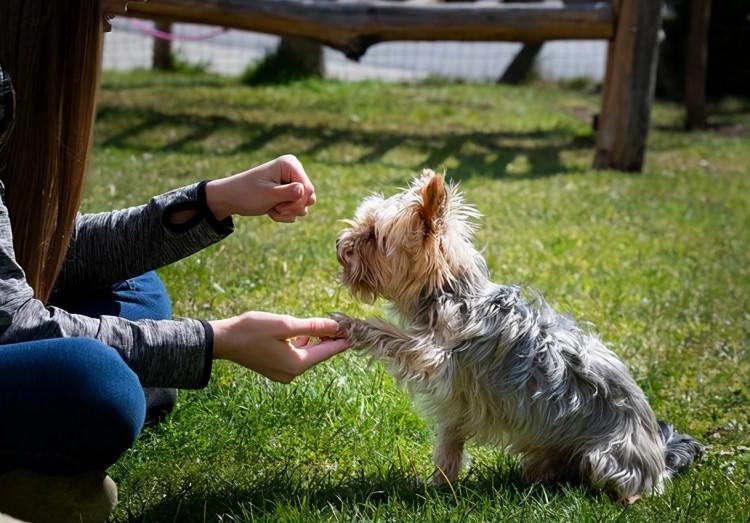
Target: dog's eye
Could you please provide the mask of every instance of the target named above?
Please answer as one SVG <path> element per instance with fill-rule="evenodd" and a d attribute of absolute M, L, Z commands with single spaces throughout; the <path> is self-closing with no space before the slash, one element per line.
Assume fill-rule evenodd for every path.
<path fill-rule="evenodd" d="M 366 239 L 366 241 L 376 241 L 377 239 L 376 233 L 374 229 L 371 229 Z"/>

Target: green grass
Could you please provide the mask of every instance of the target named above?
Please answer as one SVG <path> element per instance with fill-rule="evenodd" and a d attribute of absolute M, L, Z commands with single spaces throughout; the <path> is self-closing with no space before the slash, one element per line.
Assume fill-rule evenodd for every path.
<path fill-rule="evenodd" d="M 434 427 L 379 365 L 371 366 L 352 352 L 317 367 L 288 386 L 276 384 L 234 365 L 217 363 L 207 389 L 181 392 L 177 410 L 161 425 L 147 429 L 136 444 L 109 472 L 118 483 L 121 499 L 113 521 L 747 521 L 750 514 L 750 358 L 747 351 L 750 328 L 750 111 L 738 101 L 718 106 L 709 131 L 689 134 L 680 130 L 683 116 L 680 107 L 656 104 L 644 173 L 592 172 L 593 138 L 589 123 L 599 104 L 598 96 L 548 85 L 515 87 L 430 82 L 420 85 L 310 81 L 281 86 L 252 88 L 212 75 L 105 74 L 96 128 L 96 145 L 84 208 L 92 212 L 145 202 L 153 194 L 200 180 L 228 175 L 291 151 L 302 160 L 317 189 L 318 201 L 306 218 L 291 226 L 260 218 L 237 218 L 235 233 L 224 242 L 160 271 L 172 295 L 176 315 L 213 319 L 254 309 L 306 316 L 341 310 L 357 316 L 381 313 L 383 304 L 360 305 L 338 284 L 334 244 L 341 218 L 350 217 L 362 197 L 374 191 L 392 194 L 424 167 L 444 169 L 484 214 L 479 238 L 496 282 L 520 283 L 540 290 L 553 305 L 595 325 L 605 341 L 626 361 L 658 414 L 709 445 L 704 459 L 669 485 L 665 494 L 627 507 L 579 486 L 524 486 L 516 460 L 497 449 L 470 446 L 472 463 L 453 490 L 434 490 L 419 482 L 429 474 Z"/>

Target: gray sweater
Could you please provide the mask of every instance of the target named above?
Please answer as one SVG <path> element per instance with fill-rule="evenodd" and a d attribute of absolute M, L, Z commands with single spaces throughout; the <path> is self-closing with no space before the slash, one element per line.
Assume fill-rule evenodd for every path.
<path fill-rule="evenodd" d="M 0 200 L 0 352 L 3 345 L 34 340 L 64 337 L 84 337 L 96 339 L 116 350 L 127 364 L 138 375 L 144 387 L 199 388 L 205 386 L 210 376 L 212 359 L 212 332 L 208 323 L 195 319 L 130 321 L 119 317 L 105 316 L 94 318 L 69 313 L 59 308 L 48 306 L 33 297 L 33 292 L 15 258 L 8 210 Z M 233 229 L 231 218 L 218 222 L 206 206 L 205 181 L 154 197 L 148 204 L 119 211 L 78 216 L 73 237 L 60 275 L 55 289 L 93 289 L 110 285 L 164 266 L 186 257 L 226 237 Z M 169 223 L 169 217 L 175 211 L 194 209 L 197 214 L 189 222 L 176 226 Z"/>

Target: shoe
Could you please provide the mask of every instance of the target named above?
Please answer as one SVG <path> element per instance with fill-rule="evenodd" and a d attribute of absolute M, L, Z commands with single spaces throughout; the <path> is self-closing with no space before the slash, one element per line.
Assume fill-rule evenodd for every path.
<path fill-rule="evenodd" d="M 157 424 L 163 421 L 166 417 L 175 407 L 177 399 L 177 389 L 171 388 L 144 388 L 144 392 L 146 401 L 146 413 L 145 424 L 150 425 Z"/>
<path fill-rule="evenodd" d="M 5 521 L 1 518 L 6 515 L 20 520 L 36 523 L 66 523 L 70 522 L 87 523 L 100 523 L 105 522 L 117 502 L 117 488 L 115 483 L 105 472 L 95 471 L 83 473 L 72 476 L 53 476 L 41 474 L 28 469 L 18 469 L 0 474 L 0 522 Z"/>

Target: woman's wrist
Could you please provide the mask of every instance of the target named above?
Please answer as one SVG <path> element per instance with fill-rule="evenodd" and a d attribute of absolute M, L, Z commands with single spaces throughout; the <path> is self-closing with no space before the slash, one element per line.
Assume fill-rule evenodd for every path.
<path fill-rule="evenodd" d="M 210 180 L 205 186 L 206 204 L 211 212 L 218 221 L 223 220 L 233 214 L 229 204 L 224 196 L 227 183 L 226 179 Z"/>
<path fill-rule="evenodd" d="M 222 359 L 228 359 L 226 338 L 227 332 L 227 325 L 228 319 L 223 319 L 221 320 L 213 320 L 207 322 L 212 330 L 213 332 L 213 360 Z"/>

